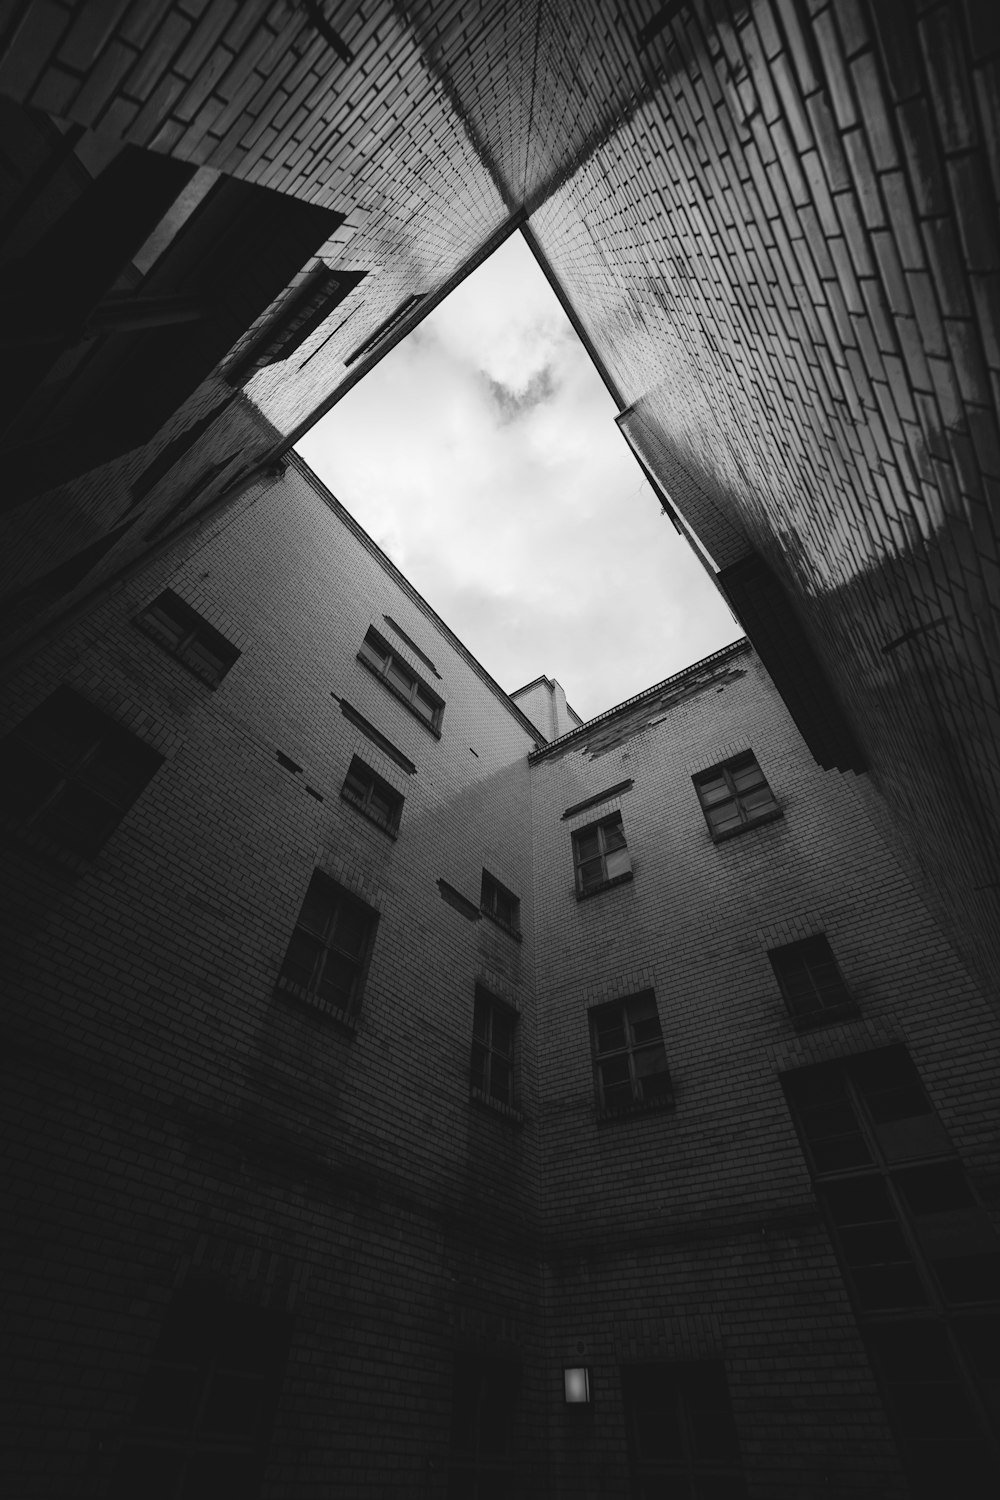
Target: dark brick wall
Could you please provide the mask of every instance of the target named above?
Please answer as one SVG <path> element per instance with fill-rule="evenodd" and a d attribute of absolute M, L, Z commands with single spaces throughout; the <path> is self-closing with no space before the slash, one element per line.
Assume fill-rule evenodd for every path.
<path fill-rule="evenodd" d="M 4 1127 L 11 1167 L 6 1274 L 15 1294 L 4 1332 L 13 1385 L 7 1488 L 24 1497 L 105 1489 L 173 1290 L 206 1275 L 236 1300 L 290 1311 L 295 1323 L 263 1494 L 445 1495 L 455 1351 L 520 1359 L 524 1380 L 515 1432 L 518 1494 L 594 1496 L 624 1488 L 626 1452 L 619 1365 L 649 1359 L 724 1359 L 752 1496 L 905 1495 L 899 1464 L 782 1096 L 780 1072 L 897 1041 L 906 1043 L 972 1179 L 995 1206 L 997 1032 L 987 1007 L 880 834 L 885 808 L 867 778 L 818 770 L 752 651 L 737 646 L 529 759 L 536 739 L 515 708 L 299 462 L 106 595 L 20 665 L 0 733 L 65 682 L 155 746 L 166 760 L 98 857 L 70 868 L 32 840 L 5 841 Z M 356 1034 L 275 992 L 275 981 L 309 878 L 317 866 L 381 913 Z M 655 990 L 676 1098 L 672 1111 L 597 1123 L 587 1007 L 649 986 Z M 766 949 L 824 930 L 862 1014 L 804 1037 L 785 1015 Z M 520 1125 L 468 1098 L 475 983 L 520 1010 Z M 784 814 L 721 845 L 710 840 L 690 777 L 748 747 L 758 756 Z M 134 626 L 132 617 L 169 585 L 242 651 L 214 693 Z M 431 659 L 446 708 L 438 740 L 355 657 L 373 623 L 421 676 L 429 670 L 385 621 L 387 613 Z M 633 882 L 576 902 L 571 831 L 620 806 L 633 863 Z M 338 796 L 355 753 L 406 797 L 395 841 Z M 483 866 L 521 899 L 522 941 L 441 899 L 442 879 L 475 911 Z M 593 1367 L 594 1419 L 581 1429 L 561 1403 L 561 1365 L 580 1361 Z M 371 721 L 416 768 L 410 775 L 341 714 L 335 693 Z M 629 779 L 631 788 L 566 820 L 565 809 Z"/>

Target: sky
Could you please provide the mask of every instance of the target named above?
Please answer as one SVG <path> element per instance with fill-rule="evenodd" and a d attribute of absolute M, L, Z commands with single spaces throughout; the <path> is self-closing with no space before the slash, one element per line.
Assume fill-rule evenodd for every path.
<path fill-rule="evenodd" d="M 297 445 L 301 455 L 507 693 L 544 674 L 560 681 L 574 710 L 586 720 L 734 640 L 742 633 L 686 541 L 676 534 L 615 425 L 616 408 L 520 234 L 513 235 L 323 418 Z"/>

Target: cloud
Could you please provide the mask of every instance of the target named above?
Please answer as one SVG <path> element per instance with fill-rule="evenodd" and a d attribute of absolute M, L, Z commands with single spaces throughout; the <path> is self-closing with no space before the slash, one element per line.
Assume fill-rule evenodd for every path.
<path fill-rule="evenodd" d="M 590 717 L 737 637 L 741 633 L 690 549 L 667 522 L 615 425 L 613 404 L 521 238 L 512 238 L 374 369 L 298 444 L 305 458 L 497 680 L 510 692 L 542 673 L 559 678 L 578 713 Z"/>

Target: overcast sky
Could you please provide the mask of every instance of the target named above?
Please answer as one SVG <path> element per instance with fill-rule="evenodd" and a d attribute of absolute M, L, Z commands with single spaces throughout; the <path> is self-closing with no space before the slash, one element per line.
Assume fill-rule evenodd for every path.
<path fill-rule="evenodd" d="M 297 444 L 305 459 L 504 689 L 511 692 L 543 673 L 562 682 L 571 705 L 586 720 L 737 638 L 741 632 L 688 546 L 665 517 L 614 423 L 615 407 L 520 235 L 515 234 Z"/>

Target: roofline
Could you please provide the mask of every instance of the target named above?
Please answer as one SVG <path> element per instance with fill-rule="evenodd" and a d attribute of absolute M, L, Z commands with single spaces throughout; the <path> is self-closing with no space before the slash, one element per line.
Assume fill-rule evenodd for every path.
<path fill-rule="evenodd" d="M 597 725 L 610 720 L 620 713 L 702 671 L 709 665 L 743 653 L 753 648 L 749 639 L 745 636 L 724 647 L 600 714 L 585 723 L 529 753 L 529 761 L 533 763 L 543 759 L 552 751 L 564 748 L 578 738 L 582 738 Z"/>
<path fill-rule="evenodd" d="M 548 678 L 546 674 L 542 674 L 535 679 L 512 692 L 509 696 L 513 699 L 528 691 L 543 682 L 548 688 L 553 689 L 557 684 L 556 680 Z M 566 706 L 567 711 L 577 722 L 577 727 L 581 726 L 583 722 L 578 713 L 572 708 L 567 699 Z"/>
<path fill-rule="evenodd" d="M 547 744 L 546 738 L 505 692 L 364 529 L 295 449 L 289 449 L 283 456 L 290 466 L 298 471 L 307 483 L 415 605 L 446 638 L 488 688 L 502 703 L 528 733 L 532 741 Z"/>

